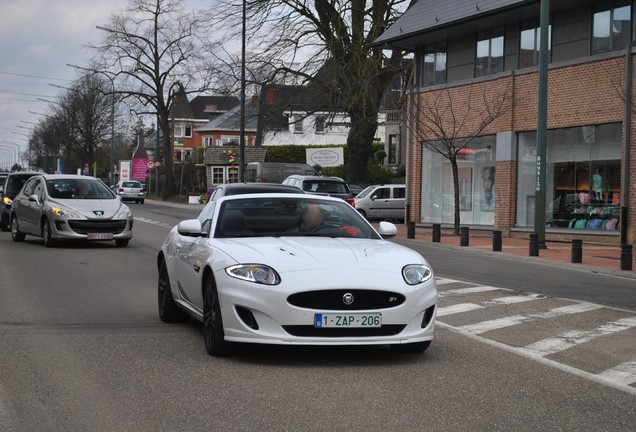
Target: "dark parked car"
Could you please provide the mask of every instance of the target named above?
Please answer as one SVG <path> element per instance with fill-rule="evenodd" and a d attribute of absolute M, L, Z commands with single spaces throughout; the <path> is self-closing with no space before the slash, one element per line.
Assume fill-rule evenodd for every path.
<path fill-rule="evenodd" d="M 284 185 L 294 186 L 302 190 L 306 193 L 315 195 L 330 196 L 340 198 L 346 201 L 353 206 L 355 205 L 353 196 L 346 182 L 341 178 L 337 177 L 315 176 L 292 175 L 286 178 L 283 182 Z"/>
<path fill-rule="evenodd" d="M 300 193 L 296 187 L 278 184 L 260 183 L 228 183 L 217 186 L 210 197 L 210 201 L 216 201 L 224 196 L 233 195 L 248 194 L 271 193 Z"/>
<path fill-rule="evenodd" d="M 5 231 L 9 231 L 10 215 L 13 200 L 20 191 L 27 180 L 34 176 L 43 173 L 33 172 L 13 172 L 8 174 L 4 187 L 4 189 L 0 195 L 0 230 Z"/>

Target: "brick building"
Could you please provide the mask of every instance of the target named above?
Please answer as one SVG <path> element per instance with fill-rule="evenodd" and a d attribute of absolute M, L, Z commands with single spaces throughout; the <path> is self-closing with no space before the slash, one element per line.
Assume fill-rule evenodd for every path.
<path fill-rule="evenodd" d="M 539 0 L 420 0 L 374 43 L 384 48 L 410 51 L 415 54 L 415 82 L 410 91 L 408 164 L 410 220 L 423 225 L 438 223 L 451 226 L 454 213 L 454 191 L 449 160 L 434 150 L 443 142 L 440 136 L 469 140 L 469 144 L 458 155 L 461 224 L 476 229 L 499 229 L 507 236 L 526 236 L 533 231 L 536 169 L 536 146 L 539 40 Z M 553 0 L 550 7 L 548 125 L 546 203 L 546 239 L 580 238 L 612 244 L 619 244 L 621 229 L 626 243 L 636 243 L 636 135 L 636 110 L 625 95 L 636 76 L 636 60 L 627 43 L 634 40 L 634 1 Z M 621 207 L 631 209 L 626 220 L 621 220 Z M 635 65 L 630 76 L 625 75 L 627 61 Z"/>

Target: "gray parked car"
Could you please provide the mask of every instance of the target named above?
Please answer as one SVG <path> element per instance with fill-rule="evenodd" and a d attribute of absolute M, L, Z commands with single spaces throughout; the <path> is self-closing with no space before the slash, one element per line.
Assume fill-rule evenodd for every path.
<path fill-rule="evenodd" d="M 59 240 L 114 240 L 117 246 L 127 246 L 133 235 L 133 217 L 130 209 L 103 183 L 94 177 L 71 175 L 38 175 L 30 178 L 13 201 L 10 222 L 12 239 L 17 242 L 24 241 L 26 234 L 42 238 L 45 246 L 49 247 Z"/>
<path fill-rule="evenodd" d="M 403 220 L 405 215 L 405 198 L 406 188 L 404 184 L 386 184 L 384 185 L 373 185 L 366 188 L 355 197 L 355 208 L 364 216 L 370 220 L 398 219 Z"/>

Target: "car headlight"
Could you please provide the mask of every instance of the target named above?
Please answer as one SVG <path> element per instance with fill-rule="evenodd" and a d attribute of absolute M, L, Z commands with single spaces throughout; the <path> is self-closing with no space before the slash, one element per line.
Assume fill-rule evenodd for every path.
<path fill-rule="evenodd" d="M 4 196 L 3 199 L 3 203 L 8 206 L 12 205 L 12 201 L 8 196 Z"/>
<path fill-rule="evenodd" d="M 432 270 L 428 266 L 420 264 L 406 265 L 402 270 L 402 275 L 405 281 L 409 285 L 416 285 L 425 282 L 431 278 L 433 274 Z"/>
<path fill-rule="evenodd" d="M 130 210 L 127 206 L 123 206 L 121 210 L 116 214 L 114 218 L 117 219 L 128 219 L 131 215 L 132 214 Z"/>
<path fill-rule="evenodd" d="M 276 285 L 280 283 L 280 278 L 276 271 L 269 266 L 257 264 L 246 264 L 244 265 L 237 265 L 226 268 L 226 273 L 230 276 L 239 279 L 265 285 Z"/>
<path fill-rule="evenodd" d="M 82 218 L 82 216 L 78 213 L 69 209 L 60 207 L 51 207 L 51 212 L 57 216 L 59 216 L 73 218 L 77 219 L 78 218 Z"/>

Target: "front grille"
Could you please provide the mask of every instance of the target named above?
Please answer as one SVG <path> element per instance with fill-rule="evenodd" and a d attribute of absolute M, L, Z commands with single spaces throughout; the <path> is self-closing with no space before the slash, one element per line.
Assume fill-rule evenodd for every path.
<path fill-rule="evenodd" d="M 107 233 L 118 234 L 124 231 L 127 224 L 127 220 L 72 220 L 68 222 L 70 229 L 79 234 L 98 233 Z"/>
<path fill-rule="evenodd" d="M 353 289 L 351 290 L 339 289 L 327 290 L 301 292 L 290 295 L 287 299 L 288 303 L 294 306 L 305 308 L 323 310 L 368 310 L 392 308 L 401 305 L 405 300 L 405 296 L 398 293 L 383 291 L 363 289 Z M 353 302 L 349 305 L 345 304 L 343 300 L 344 294 L 351 294 L 353 297 Z"/>
<path fill-rule="evenodd" d="M 284 330 L 291 335 L 302 337 L 362 337 L 391 336 L 400 333 L 405 327 L 405 325 L 383 325 L 382 327 L 368 328 L 317 328 L 312 325 L 292 325 L 290 326 L 283 326 Z"/>

